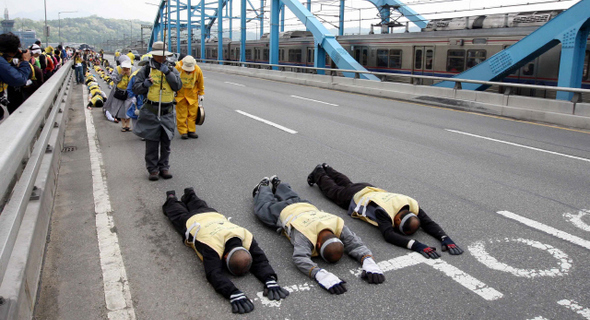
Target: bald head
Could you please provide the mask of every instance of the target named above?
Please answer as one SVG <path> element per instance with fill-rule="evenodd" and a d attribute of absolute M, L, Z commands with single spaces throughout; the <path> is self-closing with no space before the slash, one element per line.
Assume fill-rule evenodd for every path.
<path fill-rule="evenodd" d="M 403 209 L 395 216 L 394 220 L 395 228 L 401 231 L 406 235 L 410 235 L 416 232 L 420 227 L 420 221 L 418 217 L 407 209 Z"/>
<path fill-rule="evenodd" d="M 339 261 L 342 256 L 344 251 L 344 247 L 342 243 L 331 230 L 322 230 L 318 235 L 318 249 L 323 259 L 328 262 L 333 263 Z"/>
<path fill-rule="evenodd" d="M 250 253 L 243 247 L 236 247 L 229 252 L 227 256 L 226 261 L 227 267 L 230 272 L 231 273 L 236 276 L 241 276 L 248 272 L 252 263 L 252 258 Z"/>

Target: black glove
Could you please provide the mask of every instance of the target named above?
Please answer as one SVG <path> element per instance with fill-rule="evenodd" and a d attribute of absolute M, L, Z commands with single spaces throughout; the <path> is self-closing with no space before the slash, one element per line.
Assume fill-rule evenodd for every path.
<path fill-rule="evenodd" d="M 450 237 L 446 236 L 443 236 L 442 239 L 441 248 L 443 252 L 448 250 L 451 255 L 459 255 L 463 253 L 464 251 L 452 241 Z"/>
<path fill-rule="evenodd" d="M 436 259 L 440 257 L 440 254 L 436 252 L 436 248 L 425 245 L 417 241 L 415 241 L 411 249 L 422 254 L 425 258 L 429 258 Z"/>
<path fill-rule="evenodd" d="M 159 69 L 159 71 L 160 71 L 166 75 L 168 75 L 170 72 L 170 70 L 167 64 L 166 66 L 166 63 L 162 63 Z"/>
<path fill-rule="evenodd" d="M 254 306 L 251 300 L 247 298 L 247 296 L 243 293 L 241 291 L 237 291 L 237 292 L 231 295 L 230 297 L 230 301 L 232 308 L 232 312 L 234 313 L 238 313 L 242 314 L 244 313 L 248 313 L 254 310 Z"/>
<path fill-rule="evenodd" d="M 143 86 L 147 88 L 151 87 L 153 84 L 153 82 L 149 79 L 145 79 L 143 83 Z"/>
<path fill-rule="evenodd" d="M 286 290 L 280 287 L 277 283 L 272 277 L 270 280 L 266 281 L 264 288 L 263 295 L 269 297 L 267 298 L 271 300 L 275 300 L 279 301 L 280 299 L 284 299 L 289 295 L 289 291 Z"/>

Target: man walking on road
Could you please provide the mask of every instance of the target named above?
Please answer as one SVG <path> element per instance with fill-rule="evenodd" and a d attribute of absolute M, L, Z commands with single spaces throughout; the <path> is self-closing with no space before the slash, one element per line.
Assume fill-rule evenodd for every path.
<path fill-rule="evenodd" d="M 154 181 L 158 180 L 160 176 L 165 179 L 169 179 L 173 177 L 169 170 L 169 156 L 171 151 L 170 146 L 176 127 L 175 122 L 174 105 L 175 93 L 181 89 L 182 83 L 178 71 L 166 62 L 166 57 L 173 54 L 164 50 L 164 43 L 160 41 L 153 44 L 152 57 L 149 61 L 136 75 L 136 80 L 133 86 L 133 92 L 138 95 L 146 95 L 147 98 L 144 105 L 140 110 L 137 122 L 133 132 L 140 137 L 146 139 L 146 148 L 145 157 L 146 165 L 149 175 L 149 180 Z"/>
<path fill-rule="evenodd" d="M 244 275 L 249 271 L 264 284 L 263 294 L 271 300 L 277 300 L 284 299 L 289 295 L 288 291 L 280 287 L 277 282 L 277 276 L 264 253 L 248 230 L 229 222 L 227 218 L 208 206 L 206 202 L 198 198 L 193 188 L 186 188 L 180 202 L 177 198 L 174 191 L 168 191 L 166 201 L 163 206 L 164 213 L 184 240 L 185 245 L 192 247 L 203 262 L 207 279 L 217 292 L 230 300 L 233 313 L 249 313 L 254 309 L 254 305 L 243 292 L 236 288 L 223 272 L 224 266 L 232 275 L 239 276 Z"/>
<path fill-rule="evenodd" d="M 301 199 L 291 188 L 289 184 L 281 182 L 278 177 L 274 176 L 270 178 L 264 177 L 253 190 L 254 202 L 254 213 L 264 224 L 284 233 L 294 246 L 293 261 L 299 270 L 318 282 L 320 286 L 333 294 L 341 294 L 347 291 L 345 282 L 333 274 L 320 267 L 310 259 L 319 255 L 326 261 L 332 263 L 338 262 L 344 251 L 362 264 L 362 277 L 367 279 L 369 283 L 377 284 L 386 281 L 383 273 L 372 257 L 372 253 L 363 243 L 361 239 L 345 226 L 342 219 L 329 213 L 321 211 L 306 200 Z"/>
<path fill-rule="evenodd" d="M 199 105 L 204 101 L 204 83 L 202 71 L 192 56 L 188 55 L 182 59 L 183 60 L 176 65 L 176 69 L 180 72 L 180 76 L 182 83 L 182 89 L 178 91 L 176 98 L 177 128 L 182 139 L 194 138 L 198 138 L 196 132 L 196 122 Z"/>
<path fill-rule="evenodd" d="M 360 219 L 378 227 L 386 241 L 395 245 L 419 252 L 426 258 L 438 259 L 440 255 L 434 247 L 430 247 L 415 240 L 402 236 L 414 234 L 420 226 L 425 232 L 441 241 L 442 252 L 448 250 L 451 255 L 463 254 L 463 250 L 452 241 L 438 224 L 431 219 L 419 206 L 417 201 L 407 196 L 388 192 L 382 189 L 377 188 L 368 183 L 353 183 L 343 174 L 324 163 L 317 166 L 308 176 L 307 180 L 309 185 L 317 184 L 324 195 L 342 208 L 347 210 L 351 217 Z"/>

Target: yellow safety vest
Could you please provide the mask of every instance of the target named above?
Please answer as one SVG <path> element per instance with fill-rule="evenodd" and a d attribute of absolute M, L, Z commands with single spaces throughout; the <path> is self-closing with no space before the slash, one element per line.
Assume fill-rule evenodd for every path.
<path fill-rule="evenodd" d="M 96 89 L 91 89 L 90 94 L 93 96 L 100 93 L 102 91 L 98 88 L 94 88 Z"/>
<path fill-rule="evenodd" d="M 117 88 L 121 89 L 122 90 L 126 90 L 129 82 L 130 81 L 130 77 L 127 75 L 123 75 L 120 82 L 117 84 Z M 119 65 L 117 68 L 119 75 L 122 75 L 122 69 Z"/>
<path fill-rule="evenodd" d="M 98 95 L 94 95 L 91 99 L 92 100 L 90 100 L 93 106 L 95 106 L 97 101 L 99 100 L 103 102 L 104 102 L 103 98 L 99 93 Z"/>
<path fill-rule="evenodd" d="M 119 57 L 120 56 L 120 52 L 115 52 L 115 57 Z"/>
<path fill-rule="evenodd" d="M 100 87 L 96 84 L 94 84 L 88 87 L 90 88 L 87 88 L 91 91 L 96 90 L 94 89 L 99 89 Z"/>
<path fill-rule="evenodd" d="M 365 215 L 366 207 L 371 202 L 372 202 L 384 209 L 391 218 L 393 223 L 395 215 L 405 206 L 409 206 L 409 211 L 417 215 L 419 211 L 419 206 L 416 200 L 407 196 L 400 194 L 391 193 L 379 188 L 373 187 L 366 187 L 354 195 L 353 200 L 356 206 L 351 215 L 353 218 L 357 218 L 367 222 L 375 226 L 378 226 L 377 222 L 371 219 Z"/>
<path fill-rule="evenodd" d="M 242 239 L 242 246 L 249 250 L 254 236 L 246 229 L 232 223 L 224 216 L 216 212 L 209 212 L 194 215 L 186 221 L 187 232 L 185 236 L 185 244 L 193 248 L 201 260 L 203 260 L 202 255 L 196 250 L 195 241 L 201 242 L 216 251 L 221 259 L 225 250 L 225 243 L 230 239 L 236 237 Z M 193 236 L 193 242 L 188 241 L 188 233 Z"/>
<path fill-rule="evenodd" d="M 130 58 L 132 66 L 134 64 L 135 56 L 133 53 L 129 52 L 128 54 L 127 52 L 127 56 Z"/>
<path fill-rule="evenodd" d="M 161 103 L 170 103 L 174 101 L 175 93 L 172 89 L 168 83 L 165 75 L 160 71 L 156 69 L 150 68 L 150 75 L 153 80 L 153 85 L 149 87 L 149 90 L 147 95 L 147 99 L 151 101 L 158 102 L 160 99 L 160 84 L 162 81 L 162 96 Z"/>
<path fill-rule="evenodd" d="M 282 210 L 279 219 L 283 227 L 284 233 L 289 239 L 290 237 L 292 228 L 296 229 L 304 235 L 315 246 L 312 252 L 312 256 L 318 256 L 319 253 L 316 247 L 318 234 L 323 230 L 327 229 L 331 231 L 339 238 L 344 226 L 344 222 L 343 219 L 332 214 L 320 210 L 312 204 L 304 202 L 291 204 Z"/>

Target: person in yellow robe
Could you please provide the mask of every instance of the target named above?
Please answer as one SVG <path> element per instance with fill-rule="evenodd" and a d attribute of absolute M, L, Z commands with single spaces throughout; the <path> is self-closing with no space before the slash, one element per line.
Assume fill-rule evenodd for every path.
<path fill-rule="evenodd" d="M 196 122 L 198 109 L 204 98 L 204 83 L 202 70 L 197 65 L 195 60 L 192 56 L 188 55 L 181 60 L 175 67 L 179 71 L 182 84 L 182 88 L 177 92 L 176 103 L 177 129 L 182 139 L 194 138 L 198 138 L 196 132 Z"/>

